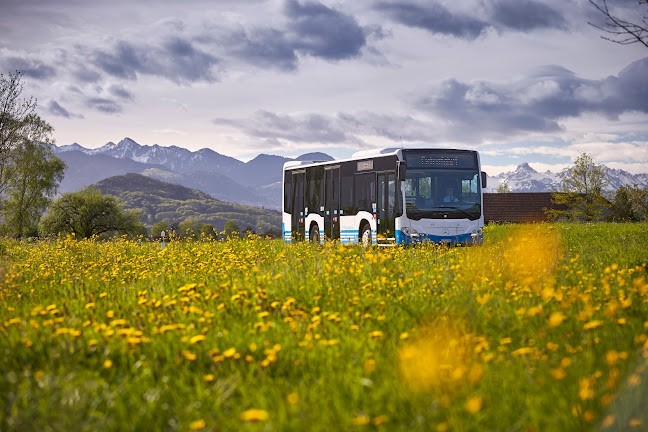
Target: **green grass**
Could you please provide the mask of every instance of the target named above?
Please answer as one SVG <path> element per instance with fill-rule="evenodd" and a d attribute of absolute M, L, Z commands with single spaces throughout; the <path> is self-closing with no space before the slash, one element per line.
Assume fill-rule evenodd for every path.
<path fill-rule="evenodd" d="M 648 320 L 647 224 L 520 225 L 487 226 L 484 247 L 460 248 L 426 246 L 366 250 L 329 243 L 321 247 L 266 240 L 238 240 L 227 242 L 173 242 L 162 253 L 155 243 L 62 240 L 36 243 L 0 242 L 0 430 L 295 430 L 623 430 L 648 426 L 646 379 L 646 324 Z M 255 408 L 258 421 L 247 421 L 242 413 Z"/>

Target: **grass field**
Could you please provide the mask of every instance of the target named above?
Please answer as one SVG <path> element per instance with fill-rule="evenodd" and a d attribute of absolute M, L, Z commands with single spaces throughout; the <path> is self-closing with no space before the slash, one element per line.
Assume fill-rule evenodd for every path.
<path fill-rule="evenodd" d="M 159 243 L 125 241 L 105 242 L 69 239 L 32 243 L 0 240 L 0 431 L 252 430 L 274 431 L 333 430 L 437 431 L 452 430 L 567 431 L 648 429 L 648 277 L 648 223 L 487 226 L 483 247 L 449 248 L 430 246 L 385 249 L 306 244 L 288 245 L 276 240 L 235 240 L 227 242 L 174 242 L 161 252 Z"/>

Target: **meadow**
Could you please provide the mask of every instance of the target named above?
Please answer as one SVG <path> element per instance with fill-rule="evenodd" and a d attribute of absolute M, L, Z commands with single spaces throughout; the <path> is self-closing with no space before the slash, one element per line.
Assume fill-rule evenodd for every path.
<path fill-rule="evenodd" d="M 150 430 L 299 431 L 403 431 L 498 430 L 517 431 L 646 430 L 648 426 L 648 277 L 648 224 L 600 224 L 489 225 L 483 246 L 450 248 L 431 245 L 366 249 L 330 243 L 318 246 L 261 239 L 170 242 L 164 250 L 154 242 L 79 240 L 70 237 L 36 242 L 0 241 L 0 431 L 146 431 Z"/>

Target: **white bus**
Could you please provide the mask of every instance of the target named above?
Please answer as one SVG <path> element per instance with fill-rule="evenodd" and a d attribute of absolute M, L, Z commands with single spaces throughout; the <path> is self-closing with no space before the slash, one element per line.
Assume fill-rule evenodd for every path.
<path fill-rule="evenodd" d="M 325 239 L 338 240 L 343 244 L 390 245 L 426 242 L 458 244 L 482 244 L 484 220 L 482 205 L 482 188 L 486 188 L 486 174 L 481 172 L 479 155 L 476 151 L 445 149 L 404 149 L 399 148 L 356 152 L 350 159 L 335 161 L 293 161 L 283 164 L 283 237 L 286 242 L 301 241 L 321 242 Z"/>

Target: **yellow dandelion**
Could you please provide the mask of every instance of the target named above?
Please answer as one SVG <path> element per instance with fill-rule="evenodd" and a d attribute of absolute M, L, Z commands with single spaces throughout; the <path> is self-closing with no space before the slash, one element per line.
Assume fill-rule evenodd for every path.
<path fill-rule="evenodd" d="M 265 421 L 270 417 L 267 411 L 260 409 L 248 409 L 240 414 L 240 419 L 247 422 Z"/>
<path fill-rule="evenodd" d="M 593 320 L 588 322 L 583 326 L 584 331 L 585 330 L 591 330 L 600 327 L 603 323 L 602 321 L 598 320 Z"/>
<path fill-rule="evenodd" d="M 629 426 L 632 427 L 637 427 L 642 425 L 642 421 L 639 419 L 634 418 L 629 421 Z"/>
<path fill-rule="evenodd" d="M 360 415 L 351 420 L 351 424 L 354 426 L 361 426 L 369 424 L 370 420 L 369 416 L 364 415 Z"/>
<path fill-rule="evenodd" d="M 380 415 L 372 419 L 372 423 L 376 426 L 378 426 L 387 422 L 388 421 L 388 417 L 385 415 Z"/>
<path fill-rule="evenodd" d="M 291 393 L 286 396 L 286 400 L 288 404 L 293 405 L 298 403 L 299 401 L 299 397 L 297 393 Z"/>
<path fill-rule="evenodd" d="M 235 356 L 236 352 L 236 348 L 232 347 L 223 352 L 223 357 L 228 358 Z"/>
<path fill-rule="evenodd" d="M 113 362 L 109 359 L 108 359 L 104 361 L 103 366 L 105 369 L 109 369 L 113 366 Z"/>
<path fill-rule="evenodd" d="M 216 377 L 212 374 L 206 374 L 203 376 L 203 380 L 206 382 L 212 382 L 215 378 Z"/>
<path fill-rule="evenodd" d="M 560 325 L 566 318 L 566 317 L 563 313 L 559 311 L 556 311 L 551 313 L 548 319 L 548 323 L 549 327 L 554 328 Z"/>
<path fill-rule="evenodd" d="M 481 397 L 477 396 L 476 396 L 469 398 L 466 403 L 466 408 L 469 413 L 474 414 L 478 412 L 482 409 L 483 402 Z"/>
<path fill-rule="evenodd" d="M 183 350 L 182 353 L 183 357 L 188 360 L 191 361 L 193 361 L 197 359 L 197 355 L 189 351 Z"/>
<path fill-rule="evenodd" d="M 206 426 L 206 422 L 202 419 L 198 420 L 196 420 L 190 423 L 189 428 L 190 426 L 190 430 L 194 431 L 204 429 Z"/>
<path fill-rule="evenodd" d="M 197 335 L 190 338 L 189 341 L 190 344 L 193 344 L 206 340 L 206 336 L 202 334 L 198 335 Z"/>

